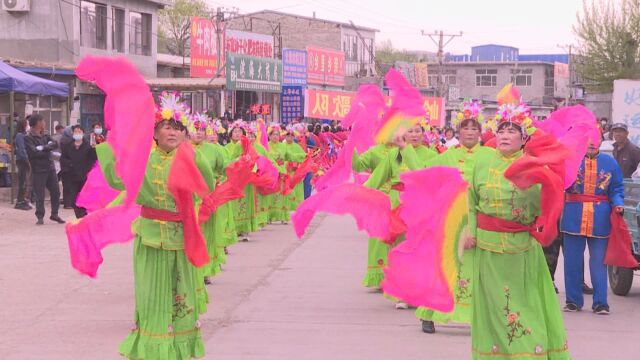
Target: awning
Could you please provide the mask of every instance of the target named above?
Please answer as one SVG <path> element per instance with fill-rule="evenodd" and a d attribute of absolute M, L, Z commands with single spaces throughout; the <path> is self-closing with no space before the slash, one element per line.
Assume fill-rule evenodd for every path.
<path fill-rule="evenodd" d="M 0 93 L 4 93 L 13 92 L 36 95 L 46 95 L 64 97 L 69 97 L 69 88 L 68 84 L 45 79 L 23 72 L 15 68 L 10 65 L 0 61 Z"/>
<path fill-rule="evenodd" d="M 196 90 L 219 89 L 223 89 L 226 83 L 226 78 L 222 77 L 213 79 L 207 78 L 151 78 L 145 79 L 150 88 L 160 88 L 174 90 Z"/>

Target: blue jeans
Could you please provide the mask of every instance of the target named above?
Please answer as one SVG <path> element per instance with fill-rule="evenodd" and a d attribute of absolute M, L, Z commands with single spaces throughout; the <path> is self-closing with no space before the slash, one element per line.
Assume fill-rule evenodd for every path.
<path fill-rule="evenodd" d="M 592 309 L 599 305 L 604 305 L 608 306 L 607 299 L 607 288 L 608 284 L 607 271 L 607 267 L 604 262 L 608 239 L 572 235 L 564 233 L 564 240 L 563 248 L 564 256 L 564 268 L 566 299 L 566 303 L 574 303 L 581 309 L 584 304 L 584 300 L 582 291 L 585 243 L 589 248 L 589 268 L 594 292 Z"/>

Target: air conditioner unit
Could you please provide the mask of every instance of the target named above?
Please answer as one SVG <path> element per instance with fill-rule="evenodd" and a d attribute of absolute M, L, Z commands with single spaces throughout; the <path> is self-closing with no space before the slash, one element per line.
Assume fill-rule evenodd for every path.
<path fill-rule="evenodd" d="M 2 10 L 8 11 L 11 12 L 26 12 L 30 11 L 30 0 L 1 0 L 0 1 L 2 1 Z"/>

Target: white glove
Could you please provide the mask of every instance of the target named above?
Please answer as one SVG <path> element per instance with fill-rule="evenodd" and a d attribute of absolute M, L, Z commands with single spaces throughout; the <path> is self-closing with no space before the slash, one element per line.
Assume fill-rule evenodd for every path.
<path fill-rule="evenodd" d="M 45 148 L 41 145 L 37 145 L 39 146 L 36 146 L 36 150 L 41 151 Z"/>

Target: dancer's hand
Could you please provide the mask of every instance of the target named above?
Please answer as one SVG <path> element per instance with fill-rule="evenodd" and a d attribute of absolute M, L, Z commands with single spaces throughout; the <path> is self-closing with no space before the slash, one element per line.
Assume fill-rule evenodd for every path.
<path fill-rule="evenodd" d="M 476 238 L 474 237 L 468 236 L 470 237 L 466 237 L 464 241 L 464 249 L 470 249 L 475 247 L 476 245 Z"/>

